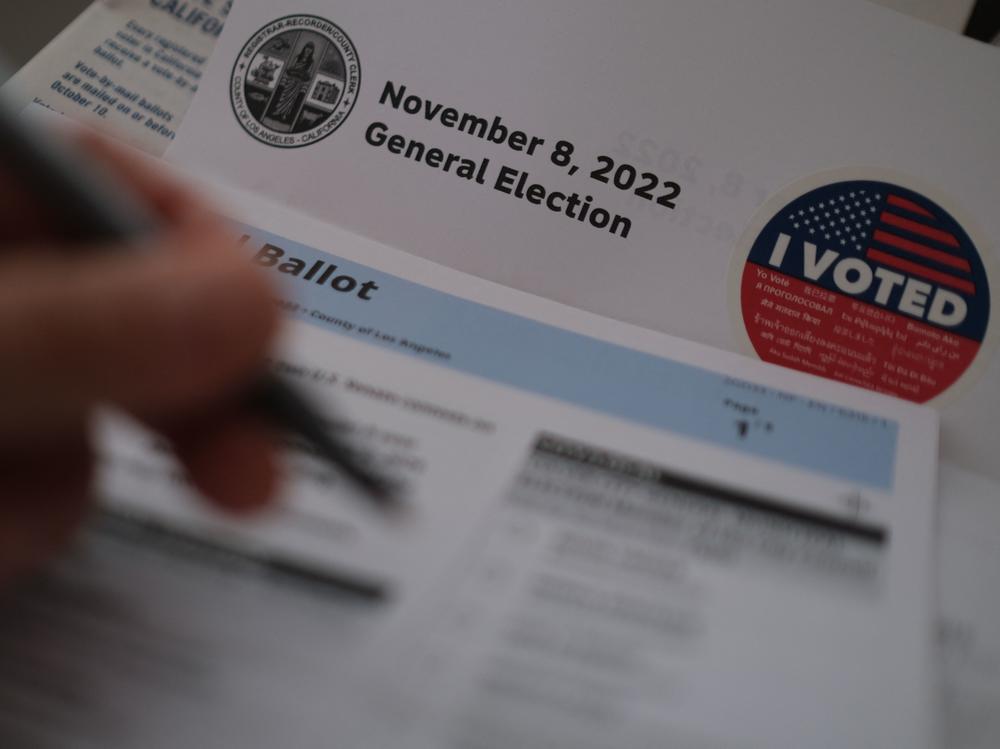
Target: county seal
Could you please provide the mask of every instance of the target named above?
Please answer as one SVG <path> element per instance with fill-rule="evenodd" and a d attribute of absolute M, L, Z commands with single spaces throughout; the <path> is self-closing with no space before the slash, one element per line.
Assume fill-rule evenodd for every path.
<path fill-rule="evenodd" d="M 360 86 L 360 65 L 355 47 L 345 32 L 330 21 L 311 15 L 291 15 L 273 21 L 256 32 L 243 47 L 233 67 L 230 84 L 230 98 L 235 116 L 247 133 L 262 143 L 280 148 L 296 148 L 316 143 L 334 132 L 352 111 Z"/>

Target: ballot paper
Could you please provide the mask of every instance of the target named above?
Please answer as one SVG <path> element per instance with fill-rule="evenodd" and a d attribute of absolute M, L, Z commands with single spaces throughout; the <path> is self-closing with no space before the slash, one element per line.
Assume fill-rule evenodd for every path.
<path fill-rule="evenodd" d="M 359 453 L 398 482 L 413 513 L 404 522 L 387 522 L 359 500 L 348 483 L 298 445 L 288 446 L 289 484 L 282 503 L 256 526 L 226 523 L 194 500 L 169 452 L 129 425 L 106 424 L 101 486 L 111 512 L 150 532 L 177 533 L 357 595 L 378 610 L 368 636 L 354 646 L 350 666 L 331 674 L 330 720 L 344 746 L 406 747 L 663 745 L 720 746 L 934 746 L 939 712 L 935 697 L 932 554 L 937 419 L 933 411 L 586 313 L 444 267 L 247 196 L 237 196 L 231 206 L 244 220 L 240 250 L 282 287 L 280 304 L 291 320 L 273 366 L 330 408 Z M 443 648 L 452 665 L 435 665 Z"/>
<path fill-rule="evenodd" d="M 198 504 L 167 447 L 119 419 L 104 421 L 100 489 L 109 501 L 74 556 L 0 604 L 0 745 L 42 747 L 313 746 L 377 747 L 518 746 L 934 746 L 936 665 L 930 646 L 935 419 L 931 412 L 581 312 L 438 266 L 240 193 L 222 193 L 229 214 L 243 221 L 240 251 L 285 287 L 279 303 L 295 321 L 273 366 L 329 406 L 353 444 L 401 484 L 414 513 L 404 525 L 375 518 L 340 477 L 295 445 L 286 455 L 291 483 L 283 504 L 255 527 L 225 522 Z"/>
<path fill-rule="evenodd" d="M 33 103 L 44 105 L 81 122 L 106 131 L 148 153 L 161 155 L 172 141 L 183 118 L 231 6 L 231 0 L 97 0 L 14 76 L 6 88 L 13 101 L 22 105 Z"/>
<path fill-rule="evenodd" d="M 345 671 L 351 655 L 380 616 L 378 603 L 298 572 L 252 562 L 118 516 L 103 515 L 83 533 L 72 554 L 42 576 L 0 597 L 0 745 L 7 749 L 174 749 L 179 746 L 257 749 L 327 747 L 337 727 L 328 718 L 329 705 L 353 687 Z"/>

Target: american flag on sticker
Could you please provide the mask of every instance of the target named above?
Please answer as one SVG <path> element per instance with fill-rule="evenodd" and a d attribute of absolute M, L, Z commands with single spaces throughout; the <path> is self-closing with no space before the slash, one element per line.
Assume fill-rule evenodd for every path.
<path fill-rule="evenodd" d="M 762 359 L 921 402 L 934 398 L 957 381 L 974 360 L 990 326 L 990 283 L 980 252 L 966 228 L 941 204 L 906 186 L 883 180 L 857 179 L 834 181 L 817 187 L 814 177 L 796 198 L 776 199 L 764 209 L 766 221 L 750 246 L 741 278 L 741 314 L 751 343 Z M 795 195 L 794 186 L 784 194 Z"/>
<path fill-rule="evenodd" d="M 860 253 L 870 261 L 974 296 L 976 290 L 972 267 L 968 258 L 963 256 L 962 242 L 949 230 L 949 221 L 942 220 L 944 213 L 932 204 L 922 203 L 886 186 L 885 190 L 859 188 L 843 190 L 804 206 L 788 215 L 793 227 L 818 240 L 818 244 Z"/>

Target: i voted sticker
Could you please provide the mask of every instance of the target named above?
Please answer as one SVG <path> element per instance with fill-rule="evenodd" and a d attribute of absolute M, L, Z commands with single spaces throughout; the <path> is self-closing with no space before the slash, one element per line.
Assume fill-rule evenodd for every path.
<path fill-rule="evenodd" d="M 743 237 L 743 252 L 736 257 L 731 280 L 738 299 L 736 314 L 738 327 L 755 353 L 766 361 L 922 403 L 949 391 L 973 366 L 990 331 L 991 289 L 982 251 L 963 224 L 936 200 L 895 180 L 850 178 L 843 174 L 814 177 L 770 202 Z"/>

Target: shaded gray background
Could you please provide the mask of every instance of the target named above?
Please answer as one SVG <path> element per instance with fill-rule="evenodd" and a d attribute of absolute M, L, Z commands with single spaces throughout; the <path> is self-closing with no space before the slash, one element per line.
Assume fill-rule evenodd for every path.
<path fill-rule="evenodd" d="M 0 50 L 8 65 L 14 70 L 19 68 L 60 31 L 89 4 L 91 0 L 0 0 Z M 0 72 L 0 79 L 4 79 L 6 74 Z"/>

